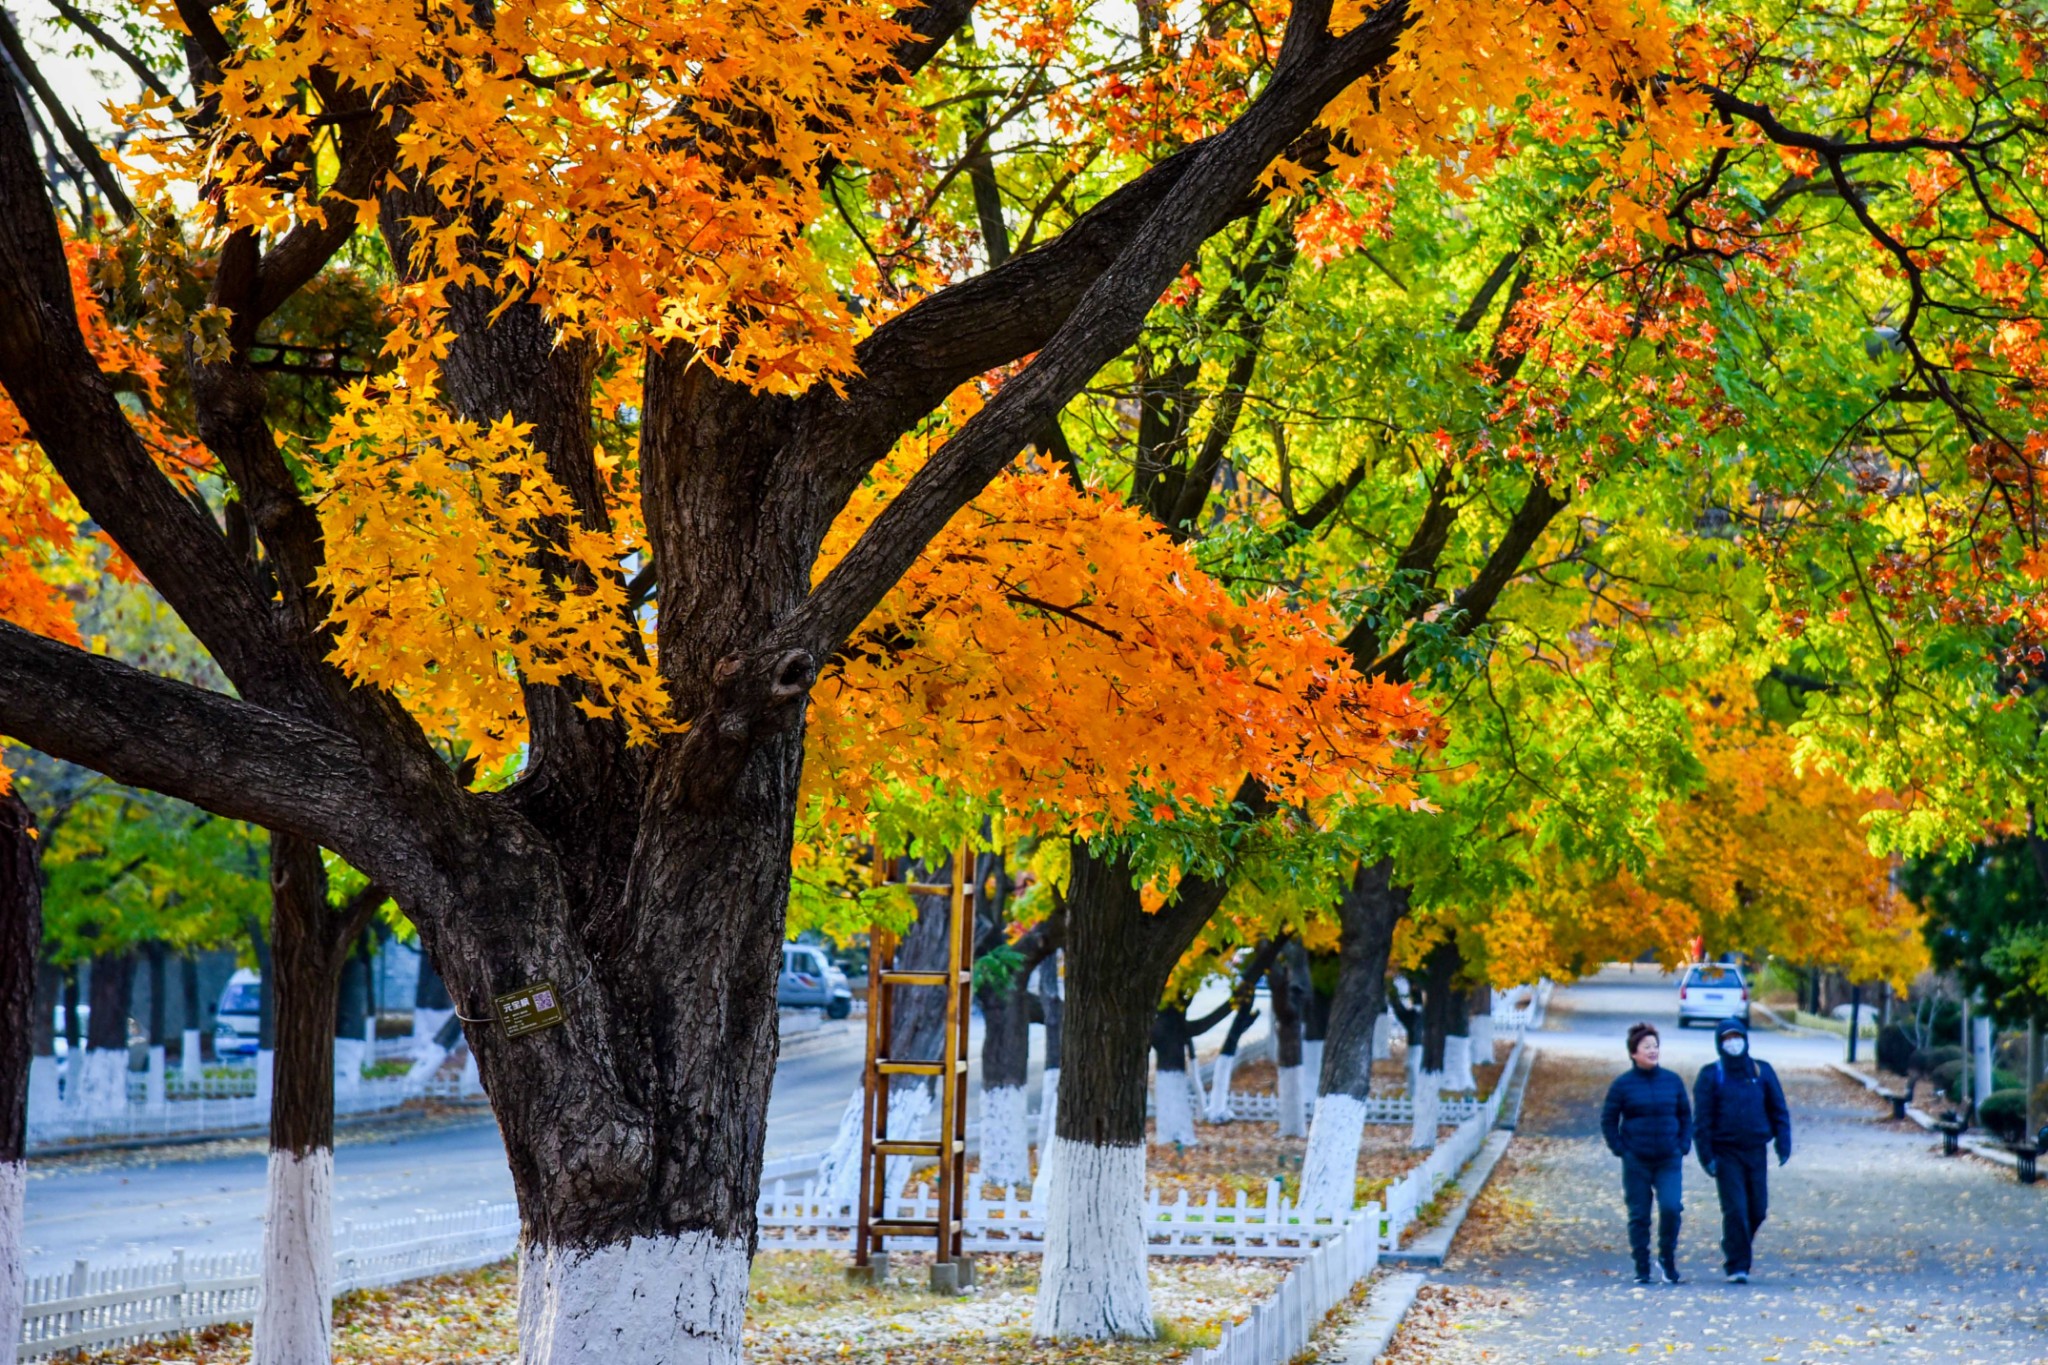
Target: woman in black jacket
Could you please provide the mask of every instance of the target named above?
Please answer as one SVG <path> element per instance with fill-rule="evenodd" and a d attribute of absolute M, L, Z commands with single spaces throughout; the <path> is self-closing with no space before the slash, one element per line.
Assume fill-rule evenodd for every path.
<path fill-rule="evenodd" d="M 1628 1031 L 1628 1049 L 1633 1065 L 1612 1083 L 1603 1108 L 1602 1129 L 1607 1146 L 1623 1161 L 1623 1183 L 1636 1284 L 1651 1284 L 1648 1241 L 1652 1195 L 1658 1207 L 1659 1265 L 1666 1284 L 1682 1283 L 1674 1260 L 1682 1219 L 1683 1159 L 1690 1150 L 1692 1138 L 1692 1109 L 1683 1081 L 1659 1066 L 1661 1041 L 1655 1026 L 1639 1022 Z"/>
<path fill-rule="evenodd" d="M 1716 1027 L 1717 1060 L 1700 1071 L 1694 1084 L 1698 1111 L 1698 1156 L 1706 1175 L 1716 1180 L 1723 1213 L 1724 1274 L 1730 1283 L 1747 1283 L 1751 1271 L 1754 1239 L 1768 1212 L 1767 1147 L 1775 1146 L 1780 1166 L 1790 1159 L 1792 1140 L 1789 1112 L 1781 1086 L 1771 1065 L 1749 1054 L 1747 1029 L 1741 1019 L 1727 1018 Z"/>

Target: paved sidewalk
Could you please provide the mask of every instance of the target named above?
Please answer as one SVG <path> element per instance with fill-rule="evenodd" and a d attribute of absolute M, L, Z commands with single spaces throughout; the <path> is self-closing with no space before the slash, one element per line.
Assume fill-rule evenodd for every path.
<path fill-rule="evenodd" d="M 1758 1240 L 1755 1280 L 1748 1286 L 1727 1286 L 1720 1275 L 1719 1214 L 1713 1187 L 1692 1159 L 1685 1170 L 1687 1215 L 1680 1260 L 1688 1285 L 1640 1288 L 1632 1284 L 1617 1167 L 1598 1138 L 1599 1099 L 1624 1060 L 1618 1043 L 1609 1059 L 1583 1045 L 1586 1036 L 1626 1028 L 1624 1009 L 1616 1019 L 1564 1019 L 1564 1036 L 1538 1062 L 1519 1135 L 1439 1277 L 1423 1293 L 1386 1360 L 1394 1362 L 1487 1362 L 1491 1365 L 1663 1355 L 1713 1356 L 1739 1362 L 1922 1361 L 2008 1365 L 2048 1362 L 2048 1183 L 2022 1188 L 2007 1172 L 1970 1159 L 1942 1159 L 1930 1134 L 1883 1120 L 1884 1106 L 1850 1083 L 1795 1056 L 1779 1061 L 1796 1127 L 1793 1164 L 1772 1170 L 1772 1213 Z M 1689 1083 L 1701 1059 L 1697 1036 L 1678 1048 L 1677 1068 Z M 1757 1051 L 1770 1059 L 1781 1039 L 1763 1034 Z M 1665 1023 L 1645 994 L 1641 1016 Z"/>

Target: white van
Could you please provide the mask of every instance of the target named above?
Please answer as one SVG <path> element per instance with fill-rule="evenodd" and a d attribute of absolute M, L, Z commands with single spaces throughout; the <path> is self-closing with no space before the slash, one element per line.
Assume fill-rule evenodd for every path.
<path fill-rule="evenodd" d="M 217 1057 L 252 1056 L 257 1052 L 260 1037 L 261 975 L 252 969 L 237 969 L 224 987 L 218 1003 L 215 1031 L 215 1053 Z"/>

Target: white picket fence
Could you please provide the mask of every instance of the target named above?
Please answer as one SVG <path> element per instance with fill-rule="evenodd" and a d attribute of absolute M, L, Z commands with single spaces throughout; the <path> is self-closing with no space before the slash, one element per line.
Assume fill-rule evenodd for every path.
<path fill-rule="evenodd" d="M 1488 1100 L 1427 1158 L 1386 1190 L 1381 1204 L 1369 1204 L 1355 1212 L 1337 1233 L 1322 1240 L 1247 1317 L 1226 1330 L 1217 1346 L 1194 1351 L 1187 1365 L 1287 1365 L 1307 1349 L 1314 1332 L 1328 1313 L 1347 1298 L 1356 1284 L 1376 1268 L 1381 1250 L 1394 1248 L 1418 1215 L 1478 1152 L 1499 1118 L 1500 1109 L 1524 1054 L 1524 1044 L 1518 1039 Z M 1540 987 L 1533 1018 L 1539 1024 L 1548 992 Z"/>
<path fill-rule="evenodd" d="M 1405 1094 L 1377 1095 L 1368 1096 L 1365 1102 L 1365 1121 L 1368 1125 L 1411 1126 L 1414 1118 L 1412 1098 Z M 1241 1121 L 1278 1121 L 1278 1096 L 1270 1092 L 1233 1092 L 1230 1099 L 1232 1117 Z M 1484 1103 L 1472 1096 L 1458 1097 L 1446 1096 L 1440 1102 L 1440 1124 L 1453 1124 L 1461 1122 L 1478 1113 Z M 1309 1101 L 1309 1112 L 1313 1113 L 1314 1101 Z"/>
<path fill-rule="evenodd" d="M 179 1249 L 169 1259 L 98 1268 L 81 1259 L 70 1271 L 28 1279 L 20 1358 L 32 1360 L 83 1348 L 191 1331 L 219 1323 L 248 1320 L 254 1315 L 259 1285 L 258 1252 L 192 1256 Z M 423 1215 L 365 1224 L 342 1224 L 335 1236 L 335 1287 L 341 1292 L 467 1269 L 504 1259 L 516 1250 L 519 1225 L 515 1204 L 500 1203 L 449 1213 Z"/>
<path fill-rule="evenodd" d="M 80 1112 L 63 1105 L 50 1112 L 32 1111 L 28 1117 L 28 1143 L 32 1150 L 56 1148 L 68 1143 L 111 1141 L 142 1141 L 264 1128 L 269 1120 L 269 1104 L 252 1093 L 246 1097 L 173 1099 L 157 1106 L 132 1101 L 117 1111 Z M 336 1115 L 353 1115 L 394 1110 L 422 1093 L 420 1083 L 405 1076 L 358 1081 L 354 1087 L 338 1087 L 334 1102 Z"/>

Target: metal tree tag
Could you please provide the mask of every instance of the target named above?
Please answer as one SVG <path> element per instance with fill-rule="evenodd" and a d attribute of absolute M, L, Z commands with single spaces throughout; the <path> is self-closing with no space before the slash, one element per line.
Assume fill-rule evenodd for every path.
<path fill-rule="evenodd" d="M 564 1020 L 558 996 L 551 982 L 541 981 L 515 991 L 497 996 L 496 1004 L 508 1037 L 515 1038 L 558 1025 Z"/>

